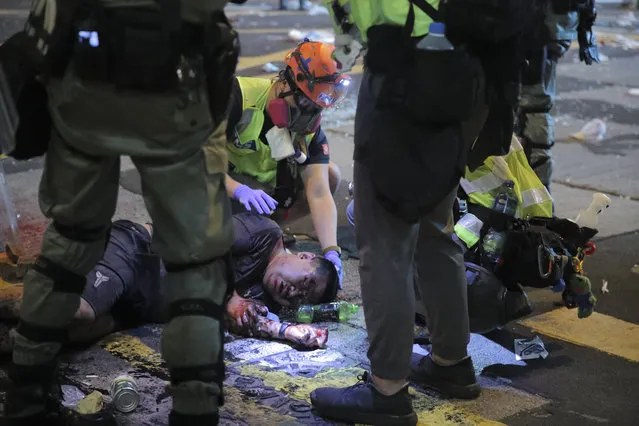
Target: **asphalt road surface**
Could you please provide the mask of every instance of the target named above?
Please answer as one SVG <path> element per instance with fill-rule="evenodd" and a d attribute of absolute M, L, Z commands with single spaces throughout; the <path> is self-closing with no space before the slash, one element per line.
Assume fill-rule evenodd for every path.
<path fill-rule="evenodd" d="M 585 264 L 599 300 L 596 313 L 587 320 L 576 320 L 577 312 L 557 306 L 558 297 L 545 290 L 529 293 L 535 304 L 535 315 L 484 337 L 473 335 L 470 350 L 485 390 L 483 396 L 476 402 L 447 401 L 416 389 L 414 402 L 422 424 L 597 425 L 636 425 L 639 418 L 639 290 L 639 262 L 639 174 L 636 169 L 639 140 L 639 105 L 636 98 L 624 97 L 628 88 L 639 87 L 639 49 L 611 41 L 600 49 L 609 60 L 587 76 L 576 64 L 574 48 L 563 58 L 558 83 L 559 96 L 556 107 L 558 142 L 555 150 L 558 154 L 557 181 L 553 189 L 560 214 L 573 215 L 589 198 L 590 190 L 601 190 L 616 196 L 607 222 L 602 224 L 602 236 L 596 240 L 597 251 Z M 236 340 L 227 344 L 227 402 L 223 414 L 223 424 L 254 425 L 289 424 L 324 424 L 309 412 L 308 393 L 314 386 L 352 384 L 358 371 L 366 367 L 364 326 L 361 316 L 347 324 L 331 325 L 328 351 L 300 352 L 279 343 L 264 344 L 253 340 Z M 85 393 L 94 388 L 108 394 L 108 380 L 124 372 L 136 376 L 143 394 L 141 406 L 131 415 L 120 417 L 123 425 L 164 425 L 169 400 L 164 388 L 167 373 L 158 354 L 161 326 L 147 326 L 112 336 L 99 344 L 67 356 L 65 366 L 69 378 Z M 229 14 L 241 35 L 242 55 L 238 68 L 239 75 L 272 77 L 283 64 L 284 55 L 304 35 L 331 41 L 329 17 L 318 7 L 307 11 L 277 11 L 275 1 L 229 7 Z M 330 131 L 332 157 L 348 180 L 351 176 L 352 124 L 357 90 L 353 90 L 340 110 L 326 114 L 324 122 Z M 20 178 L 14 185 L 23 195 L 30 194 L 30 209 L 36 209 L 34 188 L 42 161 L 17 164 L 6 162 L 8 180 Z M 0 42 L 20 28 L 26 15 L 27 0 L 3 0 L 0 9 Z M 611 136 L 602 142 L 573 144 L 562 138 L 592 118 L 606 118 Z M 520 361 L 513 354 L 513 339 L 539 335 L 550 355 L 544 359 Z M 357 301 L 359 282 L 355 260 L 345 261 L 347 297 Z M 602 29 L 612 41 L 619 32 L 632 41 L 637 37 L 631 30 L 614 28 L 615 9 L 603 9 L 601 21 L 614 23 Z M 346 200 L 344 187 L 336 197 L 340 214 L 340 239 L 353 243 L 343 215 Z M 142 202 L 136 198 L 121 214 L 144 215 Z M 312 232 L 309 220 L 295 224 L 294 231 Z M 603 280 L 608 282 L 609 293 L 600 292 Z M 123 189 L 120 197 L 134 197 Z M 357 84 L 360 68 L 352 75 Z"/>

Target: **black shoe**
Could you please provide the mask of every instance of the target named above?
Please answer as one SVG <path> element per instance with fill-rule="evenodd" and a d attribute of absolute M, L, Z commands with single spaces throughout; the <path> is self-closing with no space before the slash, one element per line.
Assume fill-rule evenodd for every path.
<path fill-rule="evenodd" d="M 360 424 L 385 425 L 417 425 L 417 416 L 412 407 L 412 401 L 407 386 L 391 396 L 382 395 L 373 385 L 369 375 L 366 371 L 362 376 L 358 377 L 360 381 L 355 385 L 345 388 L 321 388 L 314 390 L 311 394 L 311 400 L 314 412 L 320 416 L 337 421 Z"/>
<path fill-rule="evenodd" d="M 109 410 L 103 410 L 94 414 L 80 414 L 61 405 L 62 393 L 59 385 L 34 384 L 26 386 L 17 386 L 5 377 L 0 384 L 0 426 L 32 426 L 37 425 L 58 426 L 118 426 L 117 420 Z"/>
<path fill-rule="evenodd" d="M 413 383 L 435 390 L 443 395 L 447 397 L 463 399 L 474 399 L 478 397 L 481 390 L 476 378 L 472 361 L 470 357 L 459 363 L 451 366 L 441 366 L 435 363 L 430 356 L 420 355 L 413 353 L 411 363 L 411 374 L 410 378 Z"/>

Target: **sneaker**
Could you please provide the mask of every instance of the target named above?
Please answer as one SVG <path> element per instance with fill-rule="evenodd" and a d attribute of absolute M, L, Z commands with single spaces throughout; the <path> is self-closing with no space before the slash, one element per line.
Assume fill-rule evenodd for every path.
<path fill-rule="evenodd" d="M 325 418 L 346 423 L 382 425 L 408 425 L 412 426 L 417 424 L 417 416 L 412 407 L 412 401 L 408 391 L 408 385 L 392 396 L 383 395 L 375 388 L 368 373 L 366 371 L 362 376 L 358 376 L 359 382 L 352 386 L 344 388 L 320 388 L 315 390 L 310 394 L 314 413 Z"/>
<path fill-rule="evenodd" d="M 411 363 L 411 374 L 410 378 L 412 382 L 421 386 L 432 389 L 447 397 L 462 399 L 474 399 L 479 396 L 481 390 L 476 378 L 473 364 L 470 356 L 457 364 L 450 366 L 442 366 L 434 362 L 430 356 L 425 356 L 413 353 Z"/>

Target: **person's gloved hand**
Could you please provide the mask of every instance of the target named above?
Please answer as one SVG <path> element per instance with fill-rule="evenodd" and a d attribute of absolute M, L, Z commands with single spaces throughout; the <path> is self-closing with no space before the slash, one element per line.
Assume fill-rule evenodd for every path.
<path fill-rule="evenodd" d="M 568 279 L 566 291 L 564 294 L 564 301 L 568 307 L 578 307 L 578 318 L 587 318 L 593 313 L 597 300 L 593 294 L 590 280 L 586 276 L 578 274 L 573 274 Z"/>
<path fill-rule="evenodd" d="M 236 200 L 243 204 L 247 211 L 252 211 L 251 205 L 260 214 L 271 214 L 274 212 L 278 202 L 262 190 L 254 190 L 246 185 L 241 185 L 234 191 L 233 196 Z"/>
<path fill-rule="evenodd" d="M 333 250 L 326 253 L 324 257 L 328 260 L 333 263 L 337 270 L 338 275 L 339 289 L 341 290 L 342 288 L 343 272 L 342 264 L 340 256 L 337 252 Z"/>

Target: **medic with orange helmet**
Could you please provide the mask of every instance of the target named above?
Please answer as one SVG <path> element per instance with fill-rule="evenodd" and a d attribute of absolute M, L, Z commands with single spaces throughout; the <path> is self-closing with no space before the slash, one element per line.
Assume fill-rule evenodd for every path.
<path fill-rule="evenodd" d="M 233 212 L 248 210 L 271 215 L 279 223 L 294 221 L 310 213 L 324 256 L 336 266 L 342 284 L 341 250 L 337 244 L 337 213 L 333 197 L 341 178 L 338 167 L 331 162 L 328 141 L 320 125 L 322 110 L 336 106 L 345 96 L 351 81 L 339 72 L 337 63 L 332 57 L 335 47 L 329 44 L 304 40 L 285 57 L 286 66 L 275 80 L 263 78 L 236 77 L 232 88 L 227 129 L 229 165 L 226 181 L 227 193 L 232 200 Z"/>

